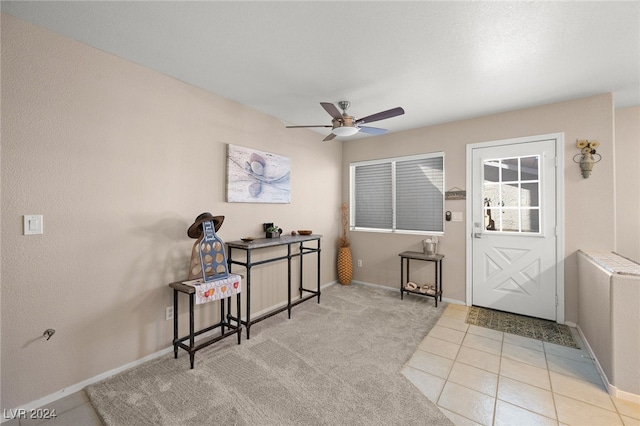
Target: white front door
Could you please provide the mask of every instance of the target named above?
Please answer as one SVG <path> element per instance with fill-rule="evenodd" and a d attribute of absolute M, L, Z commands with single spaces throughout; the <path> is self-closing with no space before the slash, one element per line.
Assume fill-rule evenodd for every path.
<path fill-rule="evenodd" d="M 471 240 L 472 262 L 472 304 L 479 306 L 557 321 L 557 288 L 556 157 L 556 139 L 523 141 L 493 146 L 474 147 L 471 154 L 472 168 L 471 203 L 472 236 Z"/>

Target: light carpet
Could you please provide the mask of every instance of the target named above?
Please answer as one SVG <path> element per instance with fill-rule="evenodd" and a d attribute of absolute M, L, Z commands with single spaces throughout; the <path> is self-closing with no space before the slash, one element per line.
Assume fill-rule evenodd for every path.
<path fill-rule="evenodd" d="M 246 341 L 246 331 L 239 346 L 235 337 L 230 337 L 196 353 L 194 370 L 189 369 L 188 354 L 181 349 L 177 360 L 173 358 L 173 353 L 160 357 L 86 388 L 90 400 L 105 425 L 424 425 L 429 424 L 448 425 L 452 423 L 401 374 L 401 370 L 445 309 L 446 303 L 435 309 L 430 298 L 411 297 L 400 300 L 399 291 L 353 283 L 349 286 L 336 285 L 323 289 L 320 305 L 314 299 L 296 306 L 288 320 L 285 312 L 255 324 L 251 330 L 251 339 Z"/>

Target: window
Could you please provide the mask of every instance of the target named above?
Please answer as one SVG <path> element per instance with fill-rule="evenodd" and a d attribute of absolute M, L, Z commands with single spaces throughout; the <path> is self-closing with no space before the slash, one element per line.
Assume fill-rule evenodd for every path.
<path fill-rule="evenodd" d="M 364 230 L 384 232 L 423 233 L 440 233 L 444 231 L 444 152 L 430 154 L 350 163 L 351 220 L 350 225 L 351 230 Z"/>
<path fill-rule="evenodd" d="M 483 185 L 485 229 L 494 232 L 539 233 L 540 229 L 539 170 L 539 156 L 532 156 L 495 159 L 484 161 L 484 181 Z"/>

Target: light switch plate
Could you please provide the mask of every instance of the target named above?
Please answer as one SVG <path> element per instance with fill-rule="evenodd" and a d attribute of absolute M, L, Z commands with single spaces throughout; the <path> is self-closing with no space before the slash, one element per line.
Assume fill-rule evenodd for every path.
<path fill-rule="evenodd" d="M 23 215 L 23 235 L 38 235 L 43 234 L 43 215 Z"/>
<path fill-rule="evenodd" d="M 461 212 L 452 212 L 452 221 L 458 222 L 463 221 L 463 213 Z"/>

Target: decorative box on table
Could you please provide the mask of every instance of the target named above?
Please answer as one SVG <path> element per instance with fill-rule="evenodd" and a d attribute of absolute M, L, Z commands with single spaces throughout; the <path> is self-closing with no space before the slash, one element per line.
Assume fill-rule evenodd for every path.
<path fill-rule="evenodd" d="M 202 278 L 182 282 L 187 285 L 192 286 L 196 289 L 195 295 L 196 297 L 196 304 L 201 304 L 229 297 L 240 293 L 242 288 L 241 281 L 241 276 L 236 274 L 229 274 L 227 278 L 217 279 L 213 281 L 205 282 Z"/>

